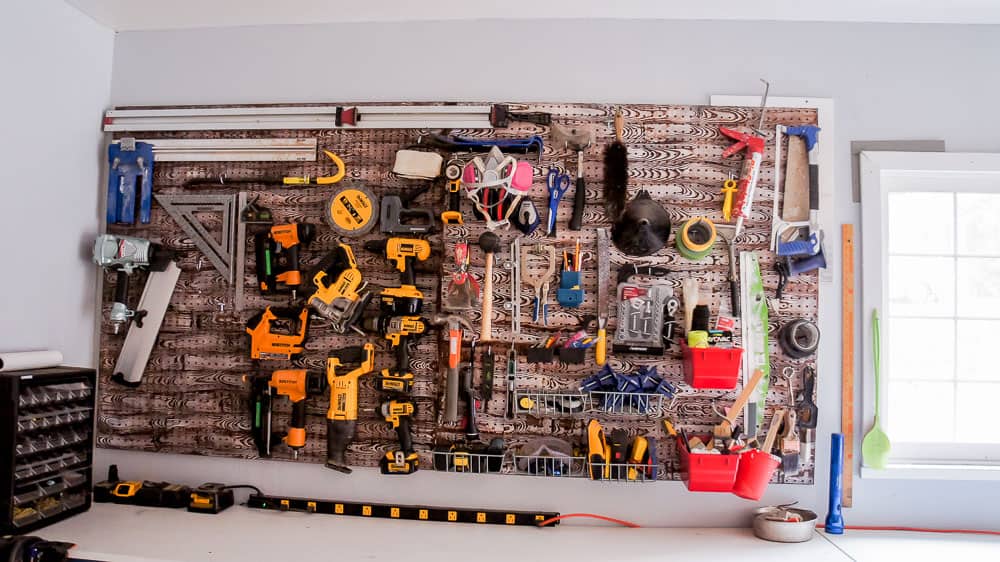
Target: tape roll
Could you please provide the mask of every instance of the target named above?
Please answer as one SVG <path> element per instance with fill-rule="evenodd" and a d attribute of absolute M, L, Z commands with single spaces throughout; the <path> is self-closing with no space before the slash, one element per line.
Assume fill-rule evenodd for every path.
<path fill-rule="evenodd" d="M 688 344 L 688 348 L 705 348 L 709 347 L 709 334 L 707 331 L 699 330 L 693 330 L 687 334 Z"/>
<path fill-rule="evenodd" d="M 820 330 L 813 322 L 803 319 L 795 319 L 781 327 L 778 336 L 778 342 L 784 353 L 794 359 L 806 358 L 817 351 L 820 339 Z"/>
<path fill-rule="evenodd" d="M 717 233 L 715 225 L 709 219 L 701 217 L 695 217 L 684 222 L 679 229 L 675 237 L 677 249 L 682 256 L 690 260 L 695 261 L 702 259 L 710 253 L 717 239 Z"/>

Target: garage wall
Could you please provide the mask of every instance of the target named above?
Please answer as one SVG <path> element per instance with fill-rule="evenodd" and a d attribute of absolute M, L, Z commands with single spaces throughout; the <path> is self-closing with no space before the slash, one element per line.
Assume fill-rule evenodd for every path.
<path fill-rule="evenodd" d="M 620 21 L 598 20 L 289 26 L 121 33 L 116 41 L 112 98 L 114 104 L 182 104 L 327 101 L 509 100 L 707 103 L 710 94 L 759 94 L 759 77 L 770 79 L 773 95 L 835 98 L 836 133 L 836 222 L 858 222 L 859 208 L 851 202 L 849 140 L 940 138 L 954 151 L 1000 152 L 1000 115 L 978 101 L 1000 89 L 1000 74 L 991 71 L 1000 48 L 1000 27 L 847 24 Z M 346 477 L 317 466 L 99 451 L 101 463 L 118 462 L 138 476 L 194 482 L 248 480 L 274 492 L 332 498 L 487 507 L 526 507 L 604 513 L 651 525 L 696 526 L 745 524 L 751 504 L 727 495 L 689 494 L 679 482 L 646 486 L 608 486 L 585 481 L 553 482 L 542 479 L 444 475 L 427 471 L 402 479 L 384 478 L 367 469 Z M 845 513 L 849 524 L 899 524 L 980 528 L 1000 515 L 1000 487 L 976 482 L 855 481 L 855 507 Z M 821 310 L 819 461 L 828 462 L 829 433 L 839 429 L 839 304 L 828 298 Z M 819 469 L 816 487 L 772 486 L 762 503 L 797 501 L 825 515 L 827 471 Z M 827 247 L 840 247 L 838 226 L 828 233 Z M 839 295 L 839 276 L 835 275 L 828 294 Z"/>
<path fill-rule="evenodd" d="M 94 343 L 95 283 L 94 267 L 89 261 L 89 243 L 98 228 L 98 192 L 102 135 L 100 131 L 101 116 L 109 101 L 114 33 L 60 0 L 0 2 L 0 76 L 4 77 L 0 95 L 4 123 L 0 128 L 0 189 L 4 193 L 0 238 L 4 243 L 4 272 L 0 280 L 0 352 L 49 348 L 63 351 L 66 365 L 95 366 L 96 348 Z"/>

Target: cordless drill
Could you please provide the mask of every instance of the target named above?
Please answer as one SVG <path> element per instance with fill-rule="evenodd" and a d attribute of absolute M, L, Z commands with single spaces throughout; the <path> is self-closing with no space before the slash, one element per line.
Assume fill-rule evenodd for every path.
<path fill-rule="evenodd" d="M 365 319 L 363 326 L 368 331 L 377 333 L 389 341 L 396 354 L 396 367 L 394 372 L 389 369 L 382 369 L 377 382 L 377 388 L 382 391 L 408 393 L 412 388 L 414 376 L 410 370 L 408 346 L 410 339 L 422 335 L 428 331 L 428 326 L 425 320 L 418 316 L 382 316 Z"/>
<path fill-rule="evenodd" d="M 251 385 L 250 411 L 252 432 L 260 457 L 270 457 L 272 444 L 275 437 L 272 427 L 272 405 L 274 395 L 287 396 L 292 404 L 291 416 L 287 431 L 280 439 L 291 448 L 296 459 L 300 448 L 305 447 L 306 437 L 306 398 L 322 393 L 328 385 L 325 377 L 320 373 L 299 369 L 274 371 L 271 375 L 257 375 L 250 377 Z"/>
<path fill-rule="evenodd" d="M 331 353 L 327 360 L 326 377 L 330 392 L 330 401 L 327 416 L 327 454 L 326 467 L 348 474 L 352 472 L 346 463 L 346 450 L 354 437 L 358 412 L 358 379 L 374 369 L 374 346 L 369 342 L 362 347 L 350 347 Z M 341 376 L 336 373 L 337 368 L 352 363 L 359 363 L 358 367 Z"/>
<path fill-rule="evenodd" d="M 383 314 L 397 316 L 414 315 L 422 313 L 423 293 L 416 288 L 414 266 L 416 260 L 423 261 L 429 258 L 431 250 L 429 244 L 426 240 L 410 238 L 393 237 L 386 240 L 379 240 L 369 241 L 364 244 L 366 250 L 383 255 L 394 264 L 395 268 L 400 272 L 400 287 L 384 288 L 380 295 L 380 308 Z"/>
<path fill-rule="evenodd" d="M 380 461 L 381 474 L 411 474 L 419 468 L 419 457 L 413 449 L 410 425 L 410 420 L 415 410 L 413 402 L 392 400 L 382 403 L 380 411 L 383 418 L 396 431 L 400 449 L 387 451 Z"/>
<path fill-rule="evenodd" d="M 301 285 L 303 276 L 299 268 L 299 250 L 301 246 L 308 246 L 315 237 L 315 225 L 300 223 L 271 226 L 267 231 L 255 235 L 256 272 L 259 288 L 263 294 L 272 294 L 286 290 L 291 290 L 294 299 L 297 287 Z"/>

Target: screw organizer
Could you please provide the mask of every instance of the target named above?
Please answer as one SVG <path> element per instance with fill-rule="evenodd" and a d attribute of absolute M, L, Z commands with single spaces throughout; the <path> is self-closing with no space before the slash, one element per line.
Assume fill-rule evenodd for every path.
<path fill-rule="evenodd" d="M 5 507 L 0 523 L 0 533 L 25 533 L 88 509 L 91 501 L 91 468 L 92 460 L 95 374 L 93 370 L 60 367 L 3 374 L 0 378 L 0 394 L 11 407 L 0 410 L 0 449 L 10 461 L 0 464 L 0 499 Z"/>

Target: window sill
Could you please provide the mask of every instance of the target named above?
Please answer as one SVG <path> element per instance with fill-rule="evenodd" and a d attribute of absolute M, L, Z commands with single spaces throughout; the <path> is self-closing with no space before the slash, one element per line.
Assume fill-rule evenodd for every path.
<path fill-rule="evenodd" d="M 865 479 L 929 480 L 982 481 L 1000 481 L 1000 466 L 992 465 L 957 465 L 935 464 L 890 464 L 884 469 L 877 469 L 865 466 L 861 467 L 860 476 Z"/>

